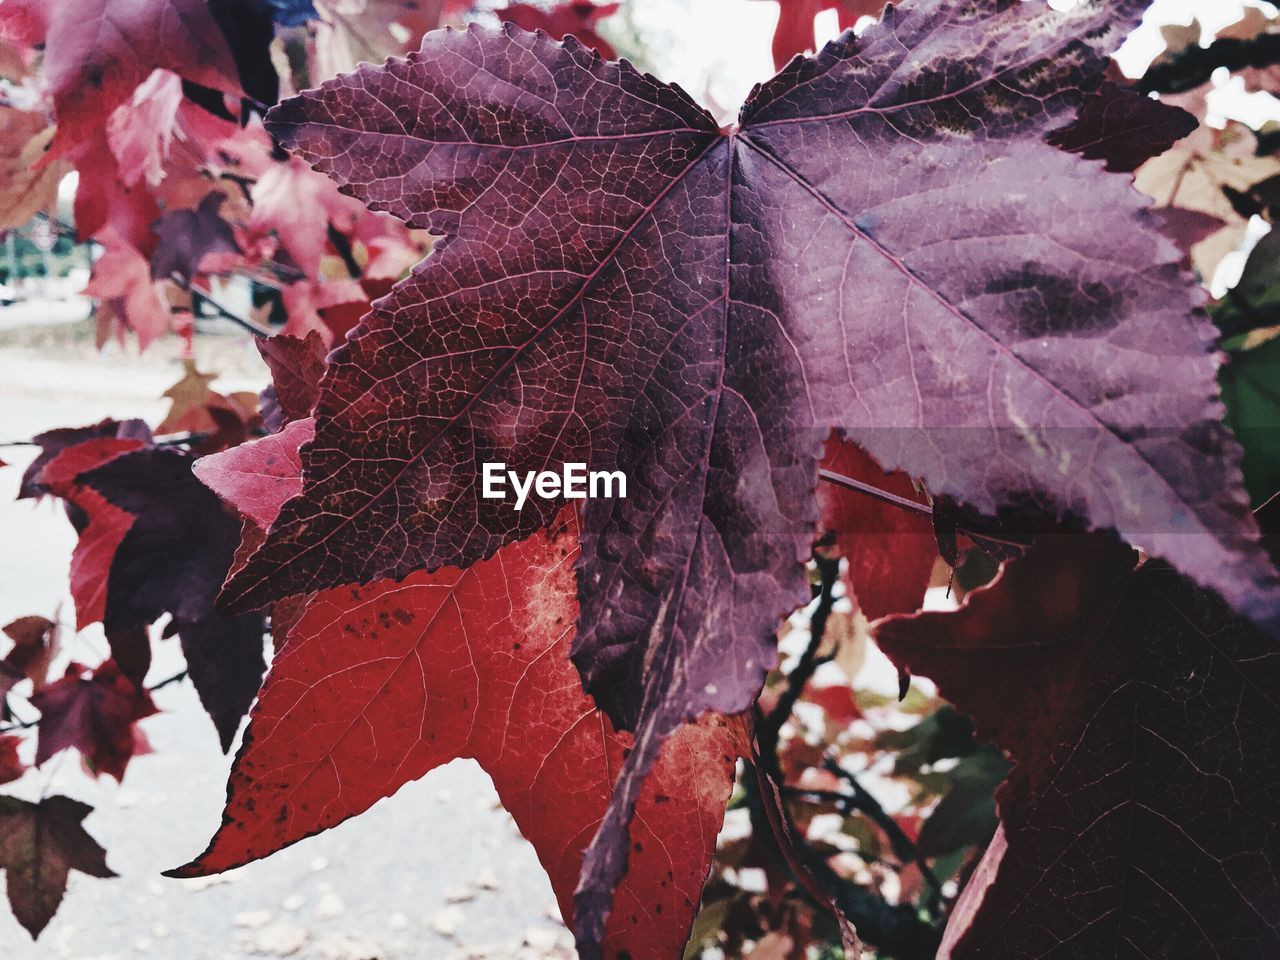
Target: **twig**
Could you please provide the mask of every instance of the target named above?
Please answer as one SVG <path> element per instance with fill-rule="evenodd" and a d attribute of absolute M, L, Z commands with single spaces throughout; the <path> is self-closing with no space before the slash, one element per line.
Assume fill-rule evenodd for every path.
<path fill-rule="evenodd" d="M 753 833 L 779 861 L 793 870 L 791 859 L 797 859 L 810 874 L 809 883 L 817 883 L 857 931 L 859 937 L 877 949 L 881 955 L 899 960 L 933 960 L 941 940 L 941 933 L 936 927 L 922 919 L 911 904 L 891 904 L 876 893 L 837 873 L 822 854 L 817 851 L 794 829 L 784 805 L 775 805 L 774 814 L 783 818 L 783 839 L 769 818 L 768 801 L 759 794 L 765 787 L 757 782 L 766 779 L 782 785 L 783 777 L 776 751 L 776 740 L 769 742 L 757 735 L 756 762 L 763 777 L 749 775 L 743 778 Z M 766 727 L 769 722 L 757 706 L 755 714 L 757 732 Z M 781 850 L 782 842 L 789 842 L 792 852 L 790 857 Z M 808 883 L 797 877 L 802 889 L 808 890 Z"/>
<path fill-rule="evenodd" d="M 155 692 L 165 687 L 183 681 L 188 675 L 188 670 L 184 669 L 171 676 L 152 685 L 147 688 L 148 692 Z"/>
<path fill-rule="evenodd" d="M 238 325 L 258 338 L 267 338 L 272 335 L 272 331 L 246 318 L 240 316 L 219 302 L 208 288 L 201 287 L 193 282 L 189 285 L 192 291 L 215 309 L 220 316 Z"/>
<path fill-rule="evenodd" d="M 1216 70 L 1223 67 L 1233 72 L 1248 68 L 1261 69 L 1280 63 L 1280 34 L 1264 33 L 1249 39 L 1225 38 L 1216 40 L 1207 47 L 1192 45 L 1165 61 L 1152 66 L 1138 82 L 1138 90 L 1143 93 L 1179 93 L 1194 89 L 1209 81 Z"/>
<path fill-rule="evenodd" d="M 145 688 L 148 693 L 153 693 L 167 686 L 180 682 L 188 676 L 188 670 L 184 669 Z M 8 724 L 0 724 L 0 734 L 8 733 L 13 731 L 27 729 L 36 726 L 40 721 L 40 717 L 24 721 L 16 720 Z M 9 704 L 10 714 L 13 708 Z"/>
<path fill-rule="evenodd" d="M 330 223 L 327 227 L 327 233 L 329 241 L 337 252 L 352 279 L 359 279 L 363 271 L 356 259 L 351 241 Z"/>
<path fill-rule="evenodd" d="M 819 469 L 819 479 L 869 496 L 902 510 L 913 513 L 932 520 L 936 511 L 929 506 L 897 495 L 868 483 L 825 469 Z M 1025 542 L 977 524 L 967 523 L 956 525 L 955 529 L 970 536 L 971 538 L 1022 550 L 1029 545 Z"/>
<path fill-rule="evenodd" d="M 172 434 L 167 434 L 153 439 L 152 446 L 163 447 L 179 446 L 197 443 L 211 435 L 206 432 L 183 432 Z M 30 447 L 41 446 L 36 441 L 32 440 L 20 440 L 0 441 L 0 448 L 7 447 Z"/>
<path fill-rule="evenodd" d="M 791 715 L 807 684 L 819 667 L 831 658 L 818 656 L 827 622 L 834 606 L 834 587 L 838 578 L 839 568 L 838 560 L 825 557 L 814 557 L 820 576 L 820 589 L 817 603 L 810 621 L 810 641 L 795 666 L 787 676 L 786 686 L 773 709 L 764 720 L 757 736 L 769 738 L 772 750 L 776 752 L 776 746 L 781 727 Z"/>
<path fill-rule="evenodd" d="M 920 918 L 911 904 L 891 904 L 872 891 L 839 875 L 819 852 L 813 849 L 790 823 L 784 806 L 772 812 L 783 819 L 781 838 L 771 818 L 769 801 L 762 797 L 754 776 L 744 777 L 754 835 L 765 845 L 772 841 L 773 855 L 795 872 L 794 858 L 811 876 L 796 878 L 805 891 L 816 881 L 857 929 L 859 935 L 886 955 L 901 960 L 931 960 L 940 941 L 940 931 Z M 811 619 L 809 644 L 787 677 L 786 687 L 768 716 L 755 707 L 756 759 L 761 775 L 782 787 L 784 780 L 777 753 L 779 734 L 816 669 L 828 659 L 818 654 L 834 603 L 834 586 L 838 576 L 838 560 L 818 557 L 816 561 L 820 577 L 818 601 Z M 781 844 L 788 843 L 793 853 L 786 854 Z"/>
<path fill-rule="evenodd" d="M 15 720 L 10 723 L 0 725 L 0 734 L 18 730 L 28 729 L 35 726 L 39 721 L 39 717 L 25 721 L 17 719 L 15 714 Z M 5 706 L 10 714 L 13 715 L 12 705 L 8 701 L 7 695 L 5 701 Z"/>
<path fill-rule="evenodd" d="M 819 478 L 833 484 L 865 494 L 901 509 L 931 518 L 934 513 L 929 506 L 892 493 L 870 484 L 837 473 L 826 469 L 819 469 Z"/>
<path fill-rule="evenodd" d="M 905 863 L 914 863 L 920 870 L 923 877 L 938 898 L 942 898 L 942 887 L 936 876 L 920 854 L 916 844 L 884 809 L 874 795 L 861 784 L 854 773 L 841 766 L 834 758 L 829 757 L 824 760 L 824 769 L 841 779 L 850 786 L 852 794 L 836 794 L 847 799 L 844 801 L 852 808 L 864 814 L 876 824 L 887 836 L 896 856 Z"/>

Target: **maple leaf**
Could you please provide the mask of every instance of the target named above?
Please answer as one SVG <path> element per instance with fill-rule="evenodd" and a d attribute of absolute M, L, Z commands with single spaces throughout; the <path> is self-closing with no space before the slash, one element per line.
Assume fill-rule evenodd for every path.
<path fill-rule="evenodd" d="M 77 144 L 67 157 L 79 173 L 79 182 L 73 204 L 74 218 L 78 237 L 83 241 L 92 238 L 103 239 L 109 245 L 124 242 L 146 257 L 155 246 L 155 237 L 150 228 L 161 213 L 157 200 L 144 180 L 128 185 L 110 144 L 107 132 L 100 130 L 96 135 Z"/>
<path fill-rule="evenodd" d="M 93 877 L 106 878 L 117 876 L 106 866 L 105 851 L 83 828 L 82 821 L 93 810 L 88 805 L 63 796 L 52 796 L 34 803 L 11 797 L 0 797 L 0 869 L 5 871 L 7 895 L 15 917 L 34 939 L 44 929 L 55 914 L 65 892 L 69 873 L 73 869 Z"/>
<path fill-rule="evenodd" d="M 116 663 L 110 658 L 91 671 L 84 665 L 74 661 L 69 664 L 64 676 L 33 695 L 29 700 L 41 713 L 38 729 L 36 764 L 41 765 L 63 749 L 74 748 L 81 753 L 88 768 L 96 775 L 108 774 L 121 782 L 128 763 L 137 752 L 146 752 L 146 741 L 135 728 L 136 722 L 158 712 L 148 692 L 124 675 Z"/>
<path fill-rule="evenodd" d="M 805 691 L 803 699 L 822 708 L 833 723 L 842 726 L 847 726 L 863 716 L 851 687 L 845 684 L 810 685 Z"/>
<path fill-rule="evenodd" d="M 207 410 L 209 402 L 216 394 L 209 385 L 217 378 L 217 374 L 202 372 L 191 358 L 182 361 L 183 375 L 161 395 L 171 402 L 165 417 L 156 429 L 160 433 L 198 432 L 212 428 L 212 423 Z"/>
<path fill-rule="evenodd" d="M 224 750 L 229 748 L 240 719 L 247 711 L 265 670 L 262 615 L 224 615 L 214 610 L 214 598 L 232 562 L 239 539 L 238 523 L 192 474 L 192 456 L 173 449 L 150 447 L 127 452 L 80 474 L 77 482 L 111 508 L 134 518 L 111 558 L 102 620 L 108 633 L 154 622 L 166 613 L 172 616 L 186 655 L 191 679 L 219 734 Z"/>
<path fill-rule="evenodd" d="M 171 401 L 169 412 L 157 429 L 161 433 L 187 432 L 205 435 L 192 445 L 199 454 L 210 453 L 242 443 L 258 425 L 257 398 L 250 394 L 225 395 L 211 389 L 210 385 L 218 376 L 200 371 L 193 360 L 183 360 L 183 376 L 163 394 Z"/>
<path fill-rule="evenodd" d="M 617 2 L 598 4 L 592 0 L 562 0 L 548 10 L 530 3 L 511 3 L 497 10 L 496 14 L 503 23 L 510 23 L 528 32 L 542 30 L 554 39 L 561 40 L 571 35 L 586 46 L 595 50 L 608 59 L 617 59 L 616 50 L 594 29 L 600 20 L 617 12 L 621 4 Z"/>
<path fill-rule="evenodd" d="M 319 334 L 327 347 L 346 335 L 370 309 L 370 297 L 361 284 L 353 280 L 321 281 L 302 280 L 281 290 L 282 301 L 288 314 L 288 320 L 283 332 L 291 336 L 304 337 L 313 332 Z"/>
<path fill-rule="evenodd" d="M 974 717 L 978 734 L 1008 751 L 1016 765 L 997 795 L 1002 827 L 980 871 L 987 882 L 972 880 L 950 926 L 940 957 L 1022 960 L 1058 954 L 1066 943 L 1074 956 L 1220 956 L 1261 960 L 1280 952 L 1280 935 L 1269 907 L 1280 856 L 1271 828 L 1277 780 L 1276 745 L 1280 728 L 1274 643 L 1155 560 L 1135 572 L 1132 553 L 1102 539 L 1052 538 L 1006 566 L 993 584 L 973 592 L 959 611 L 890 618 L 877 625 L 876 640 L 895 661 L 935 680 L 944 696 Z"/>
<path fill-rule="evenodd" d="M 316 23 L 316 44 L 315 65 L 319 75 L 326 78 L 353 68 L 360 62 L 380 62 L 388 56 L 417 48 L 425 32 L 440 26 L 443 19 L 459 14 L 470 8 L 472 0 L 366 0 L 355 5 L 348 0 L 314 0 L 321 20 Z"/>
<path fill-rule="evenodd" d="M 153 227 L 158 241 L 150 261 L 152 279 L 176 278 L 186 286 L 199 271 L 206 258 L 220 254 L 243 254 L 230 225 L 220 216 L 219 211 L 226 198 L 221 192 L 213 191 L 204 196 L 196 210 L 175 210 L 164 213 Z"/>
<path fill-rule="evenodd" d="M 814 51 L 817 47 L 815 19 L 821 13 L 828 10 L 836 10 L 839 30 L 851 29 L 864 16 L 879 17 L 888 0 L 775 0 L 779 7 L 779 16 L 775 29 L 771 47 L 775 69 L 782 69 L 793 57 Z"/>
<path fill-rule="evenodd" d="M 68 447 L 93 439 L 108 438 L 135 439 L 148 443 L 152 438 L 151 431 L 145 422 L 139 419 L 119 421 L 107 418 L 94 425 L 71 428 L 58 428 L 40 433 L 33 438 L 33 443 L 40 448 L 40 452 L 28 465 L 24 472 L 19 485 L 18 499 L 36 498 L 51 491 L 43 486 L 41 476 L 45 467 L 61 452 Z"/>
<path fill-rule="evenodd" d="M 310 417 L 288 423 L 281 432 L 240 445 L 220 454 L 201 458 L 193 466 L 193 472 L 198 480 L 236 508 L 243 517 L 264 530 L 269 527 L 284 503 L 301 490 L 299 448 L 314 437 L 314 422 Z"/>
<path fill-rule="evenodd" d="M 195 83 L 238 96 L 241 90 L 232 53 L 203 0 L 7 0 L 0 9 L 0 25 L 31 45 L 44 44 L 42 72 L 52 92 L 59 127 L 51 149 L 55 155 L 90 137 L 116 107 L 126 101 L 157 67 L 168 69 Z"/>
<path fill-rule="evenodd" d="M 780 618 L 804 600 L 819 446 L 835 426 L 881 463 L 981 512 L 1060 517 L 1093 529 L 1110 529 L 1179 565 L 1260 621 L 1276 619 L 1277 588 L 1240 485 L 1237 448 L 1220 422 L 1211 325 L 1194 311 L 1202 299 L 1129 181 L 1045 143 L 1103 83 L 1107 53 L 1142 14 L 1138 0 L 1053 11 L 1038 3 L 932 1 L 889 13 L 859 39 L 847 33 L 812 60 L 798 60 L 757 90 L 727 133 L 683 93 L 583 48 L 515 30 L 433 33 L 417 55 L 361 70 L 275 107 L 267 123 L 280 140 L 374 208 L 446 237 L 333 354 L 317 405 L 317 436 L 304 452 L 304 491 L 285 505 L 262 546 L 228 581 L 224 600 L 235 610 L 330 586 L 474 562 L 552 522 L 561 504 L 533 501 L 522 511 L 479 495 L 477 462 L 503 461 L 512 469 L 554 469 L 569 461 L 625 472 L 636 495 L 589 504 L 584 514 L 576 663 L 603 707 L 638 736 L 598 843 L 587 856 L 579 915 L 584 945 L 593 939 L 625 860 L 626 813 L 665 735 L 706 709 L 732 713 L 750 703 L 776 653 L 768 639 Z"/>
<path fill-rule="evenodd" d="M 104 246 L 103 253 L 94 264 L 89 283 L 85 287 L 84 294 L 101 300 L 97 309 L 98 330 L 97 339 L 100 348 L 112 333 L 108 321 L 118 323 L 117 336 L 123 337 L 125 330 L 132 331 L 137 338 L 139 350 L 143 350 L 171 328 L 172 311 L 160 285 L 153 281 L 150 263 L 131 243 L 110 239 Z"/>
<path fill-rule="evenodd" d="M 36 615 L 30 615 L 13 620 L 2 629 L 14 645 L 0 662 L 0 701 L 16 683 L 25 679 L 31 680 L 35 690 L 40 690 L 46 684 L 49 667 L 59 648 L 57 625 L 46 618 Z"/>
<path fill-rule="evenodd" d="M 111 659 L 116 663 L 122 674 L 136 685 L 141 687 L 150 668 L 152 660 L 151 640 L 148 628 L 144 624 L 127 628 L 118 628 L 107 633 L 106 637 Z"/>
<path fill-rule="evenodd" d="M 922 603 L 938 552 L 932 527 L 927 516 L 914 514 L 860 492 L 825 483 L 817 489 L 821 529 L 832 537 L 847 562 L 845 579 L 855 604 L 872 621 L 888 614 L 914 611 Z M 834 436 L 828 441 L 822 468 L 922 505 L 925 501 L 908 476 L 885 473 L 871 458 L 855 446 Z"/>
<path fill-rule="evenodd" d="M 124 183 L 131 187 L 143 182 L 154 187 L 164 178 L 165 166 L 178 126 L 179 111 L 184 103 L 181 78 L 172 71 L 157 69 L 131 95 L 129 102 L 114 110 L 107 122 L 107 139 L 112 152 L 117 159 L 120 175 Z"/>
<path fill-rule="evenodd" d="M 365 212 L 362 204 L 341 194 L 331 181 L 312 170 L 299 158 L 291 158 L 286 162 L 272 165 L 257 181 L 251 189 L 253 209 L 248 229 L 259 234 L 274 232 L 297 266 L 310 277 L 319 274 L 321 259 L 328 244 L 328 229 L 330 224 L 347 233 Z"/>
<path fill-rule="evenodd" d="M 27 111 L 0 105 L 0 230 L 24 226 L 38 211 L 52 211 L 56 202 L 58 184 L 67 171 L 66 162 L 58 161 L 36 166 L 53 132 L 44 116 L 36 111 Z"/>
<path fill-rule="evenodd" d="M 1071 123 L 1047 137 L 1048 142 L 1089 159 L 1103 159 L 1109 171 L 1132 172 L 1151 159 L 1163 153 L 1198 128 L 1197 119 L 1183 109 L 1141 96 L 1115 83 L 1107 82 L 1095 93 L 1083 100 L 1078 117 Z"/>
<path fill-rule="evenodd" d="M 264 621 L 261 615 L 244 614 L 226 617 L 216 615 L 194 621 L 176 620 L 174 624 L 188 670 L 202 705 L 215 726 L 224 752 L 229 750 L 241 722 L 258 692 L 266 669 L 264 657 Z"/>
<path fill-rule="evenodd" d="M 1204 278 L 1211 279 L 1224 256 L 1237 249 L 1244 236 L 1246 221 L 1235 212 L 1227 194 L 1228 189 L 1247 191 L 1253 184 L 1280 173 L 1280 157 L 1255 155 L 1255 139 L 1251 131 L 1237 124 L 1220 132 L 1203 126 L 1170 150 L 1146 163 L 1137 172 L 1136 184 L 1141 191 L 1155 198 L 1163 216 L 1176 215 L 1185 220 L 1188 215 L 1197 215 L 1202 226 L 1208 217 L 1220 221 L 1226 226 L 1197 244 L 1191 255 L 1197 271 Z"/>
<path fill-rule="evenodd" d="M 257 346 L 272 375 L 272 383 L 261 393 L 261 404 L 264 426 L 268 431 L 277 432 L 290 422 L 306 418 L 311 415 L 318 397 L 319 384 L 325 368 L 327 351 L 322 337 L 318 331 L 310 329 L 304 338 L 283 334 L 256 340 Z"/>
<path fill-rule="evenodd" d="M 13 735 L 2 735 L 0 739 L 0 784 L 8 783 L 18 779 L 22 776 L 26 769 L 19 756 L 18 750 L 24 740 L 20 737 Z"/>
<path fill-rule="evenodd" d="M 567 657 L 575 616 L 573 564 L 576 556 L 576 522 L 570 510 L 552 534 L 505 547 L 497 556 L 467 569 L 414 574 L 401 583 L 390 581 L 320 592 L 291 627 L 258 700 L 229 784 L 226 815 L 208 850 L 174 875 L 201 875 L 243 864 L 356 815 L 441 763 L 472 756 L 488 771 L 503 802 L 548 869 L 564 914 L 569 917 L 583 849 L 609 801 L 610 786 L 630 742 L 592 705 Z M 670 740 L 644 790 L 629 834 L 634 858 L 605 942 L 610 956 L 642 958 L 677 955 L 689 933 L 732 779 L 734 757 L 746 749 L 740 722 L 716 717 L 684 727 Z M 298 461 L 286 457 L 312 425 L 304 419 L 275 435 L 205 459 L 197 470 L 252 522 L 266 525 L 290 491 L 260 484 L 265 475 L 297 479 Z"/>
<path fill-rule="evenodd" d="M 78 540 L 72 554 L 70 569 L 70 588 L 76 611 L 77 631 L 105 617 L 109 574 L 118 547 L 135 520 L 132 514 L 113 505 L 98 492 L 78 482 L 80 475 L 120 455 L 146 446 L 144 440 L 133 438 L 105 437 L 87 440 L 63 449 L 39 472 L 40 483 L 51 493 L 61 498 L 75 510 L 72 520 L 78 534 Z"/>

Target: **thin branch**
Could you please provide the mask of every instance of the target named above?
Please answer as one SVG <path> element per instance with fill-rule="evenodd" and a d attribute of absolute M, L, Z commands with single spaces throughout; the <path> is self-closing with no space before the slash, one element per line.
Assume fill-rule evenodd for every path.
<path fill-rule="evenodd" d="M 148 692 L 155 692 L 165 687 L 183 681 L 188 675 L 188 669 L 183 669 L 175 674 L 148 687 Z"/>
<path fill-rule="evenodd" d="M 1138 90 L 1143 93 L 1179 93 L 1194 89 L 1209 81 L 1216 70 L 1223 67 L 1233 72 L 1249 68 L 1261 69 L 1280 63 L 1280 33 L 1263 33 L 1249 39 L 1225 38 L 1216 40 L 1207 47 L 1194 44 L 1163 62 L 1153 65 L 1138 82 Z"/>
<path fill-rule="evenodd" d="M 162 435 L 153 439 L 152 445 L 158 447 L 167 447 L 187 445 L 200 442 L 211 434 L 205 432 L 183 432 L 171 434 Z M 20 440 L 0 441 L 0 448 L 9 447 L 32 447 L 41 446 L 32 438 L 31 440 Z"/>
<path fill-rule="evenodd" d="M 188 677 L 188 670 L 184 669 L 145 688 L 148 693 L 153 693 L 163 688 L 182 681 Z M 40 716 L 30 720 L 16 720 L 7 724 L 0 724 L 0 734 L 4 734 L 19 730 L 29 729 L 37 725 L 40 721 Z M 12 715 L 12 707 L 5 699 Z"/>
<path fill-rule="evenodd" d="M 753 833 L 775 858 L 796 873 L 791 860 L 797 860 L 810 877 L 797 879 L 802 889 L 809 891 L 809 884 L 816 884 L 856 929 L 860 938 L 877 949 L 881 955 L 899 960 L 932 960 L 940 943 L 941 932 L 918 915 L 916 908 L 907 903 L 891 904 L 877 893 L 837 873 L 820 852 L 814 849 L 794 827 L 784 804 L 772 804 L 773 814 L 782 818 L 781 837 L 770 819 L 769 801 L 761 796 L 765 779 L 782 785 L 783 777 L 776 751 L 776 740 L 769 742 L 757 735 L 757 750 L 755 758 L 760 776 L 743 777 Z M 768 722 L 757 706 L 755 710 L 756 730 L 760 731 Z M 791 846 L 790 856 L 781 849 L 784 842 Z M 824 897 L 814 897 L 825 908 Z"/>
<path fill-rule="evenodd" d="M 819 479 L 871 497 L 894 507 L 932 520 L 935 512 L 930 506 L 892 493 L 868 483 L 825 469 L 819 469 Z M 1022 550 L 1029 546 L 1026 542 L 978 524 L 966 523 L 957 525 L 955 529 L 977 540 L 983 540 L 1006 547 Z"/>
<path fill-rule="evenodd" d="M 272 331 L 246 318 L 240 316 L 219 302 L 207 287 L 202 287 L 192 282 L 189 288 L 215 309 L 220 316 L 238 325 L 258 338 L 267 338 L 272 335 Z"/>
<path fill-rule="evenodd" d="M 6 694 L 4 704 L 10 715 L 15 716 L 15 720 L 7 724 L 0 724 L 0 734 L 7 733 L 18 730 L 28 729 L 35 726 L 39 721 L 39 717 L 29 720 L 24 721 L 16 718 L 11 705 Z"/>
<path fill-rule="evenodd" d="M 867 495 L 903 510 L 931 518 L 933 513 L 929 506 L 892 493 L 875 486 L 826 469 L 819 469 L 819 478 L 831 483 Z"/>
<path fill-rule="evenodd" d="M 164 435 L 153 440 L 153 445 L 157 447 L 166 447 L 187 445 L 197 443 L 212 435 L 207 432 L 186 432 L 169 435 Z"/>
<path fill-rule="evenodd" d="M 807 684 L 818 668 L 831 658 L 819 657 L 818 652 L 821 646 L 827 622 L 834 606 L 834 586 L 838 579 L 839 567 L 838 560 L 825 557 L 814 557 L 820 576 L 820 587 L 818 602 L 810 621 L 810 640 L 796 665 L 787 676 L 786 686 L 773 709 L 763 721 L 757 736 L 768 738 L 771 749 L 775 751 L 781 727 L 791 715 Z"/>
<path fill-rule="evenodd" d="M 938 930 L 918 916 L 910 904 L 891 904 L 876 893 L 838 874 L 792 825 L 784 805 L 771 804 L 763 797 L 756 777 L 743 778 L 747 791 L 753 832 L 762 844 L 771 845 L 773 855 L 794 872 L 809 873 L 808 877 L 797 876 L 797 883 L 814 897 L 809 885 L 816 883 L 858 930 L 860 936 L 887 956 L 903 960 L 931 960 L 941 938 Z M 755 759 L 762 778 L 786 789 L 777 751 L 780 732 L 817 668 L 828 659 L 818 654 L 834 604 L 834 589 L 839 569 L 838 561 L 823 557 L 816 558 L 820 579 L 818 601 L 811 618 L 809 643 L 789 675 L 784 690 L 768 716 L 755 707 Z M 781 833 L 772 820 L 773 815 L 782 818 Z M 824 897 L 814 896 L 825 909 Z M 791 852 L 787 854 L 782 845 L 787 844 Z"/>
<path fill-rule="evenodd" d="M 359 279 L 362 275 L 363 271 L 356 259 L 351 241 L 330 223 L 327 226 L 327 233 L 329 241 L 337 252 L 352 279 Z"/>
<path fill-rule="evenodd" d="M 915 863 L 926 882 L 940 900 L 942 896 L 941 883 L 922 857 L 916 844 L 884 809 L 874 795 L 863 786 L 854 773 L 841 766 L 834 758 L 829 757 L 824 760 L 824 769 L 841 779 L 850 786 L 852 794 L 837 794 L 844 797 L 848 806 L 864 814 L 876 824 L 887 836 L 896 856 L 905 863 Z"/>

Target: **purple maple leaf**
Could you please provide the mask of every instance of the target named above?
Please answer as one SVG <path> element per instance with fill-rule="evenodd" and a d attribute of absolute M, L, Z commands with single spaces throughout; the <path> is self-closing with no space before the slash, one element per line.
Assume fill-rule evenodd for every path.
<path fill-rule="evenodd" d="M 206 195 L 195 210 L 177 210 L 164 213 L 152 228 L 158 239 L 156 248 L 150 258 L 152 279 L 175 277 L 187 284 L 199 271 L 206 256 L 216 253 L 242 253 L 230 224 L 218 213 L 226 198 L 224 194 L 214 191 Z"/>
<path fill-rule="evenodd" d="M 334 352 L 317 404 L 316 440 L 303 452 L 304 491 L 285 505 L 262 546 L 228 582 L 224 600 L 236 610 L 324 587 L 473 562 L 551 523 L 561 503 L 533 499 L 522 510 L 479 496 L 481 462 L 537 471 L 575 462 L 628 474 L 629 498 L 591 501 L 584 512 L 576 660 L 593 695 L 637 740 L 586 862 L 577 919 L 581 949 L 591 956 L 626 856 L 626 821 L 662 740 L 689 716 L 748 707 L 775 656 L 770 637 L 780 618 L 808 597 L 805 577 L 821 443 L 836 426 L 888 468 L 923 478 L 934 493 L 1008 520 L 1027 515 L 1112 531 L 1169 560 L 1260 622 L 1276 620 L 1278 590 L 1240 484 L 1237 447 L 1220 421 L 1212 327 L 1196 310 L 1202 298 L 1129 180 L 1045 142 L 1101 90 L 1107 54 L 1142 15 L 1140 0 L 1082 3 L 1065 13 L 1017 0 L 930 0 L 887 15 L 861 38 L 847 35 L 758 88 L 728 132 L 680 90 L 582 48 L 513 29 L 429 34 L 420 53 L 341 77 L 278 106 L 268 118 L 274 135 L 371 207 L 447 237 Z"/>
<path fill-rule="evenodd" d="M 172 614 L 194 686 L 218 731 L 224 750 L 228 749 L 242 717 L 246 714 L 265 672 L 262 614 L 225 615 L 215 610 L 214 599 L 230 567 L 239 541 L 240 522 L 223 508 L 218 498 L 193 476 L 191 455 L 177 450 L 151 447 L 125 454 L 82 475 L 81 480 L 119 508 L 136 517 L 112 558 L 103 623 L 109 634 L 127 634 L 165 614 Z"/>

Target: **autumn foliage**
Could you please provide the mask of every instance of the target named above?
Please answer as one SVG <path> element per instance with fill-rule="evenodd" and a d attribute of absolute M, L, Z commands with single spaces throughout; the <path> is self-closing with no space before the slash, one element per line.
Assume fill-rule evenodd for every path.
<path fill-rule="evenodd" d="M 729 123 L 638 65 L 647 55 L 616 2 L 513 3 L 492 12 L 458 0 L 99 0 L 0 0 L 0 227 L 43 217 L 98 251 L 88 285 L 97 339 L 143 350 L 164 335 L 184 338 L 189 356 L 162 423 L 107 419 L 34 436 L 18 496 L 60 500 L 79 538 L 68 565 L 75 630 L 102 629 L 111 657 L 85 665 L 59 651 L 63 626 L 38 610 L 5 628 L 0 784 L 73 749 L 91 774 L 121 778 L 147 747 L 153 642 L 177 637 L 193 686 L 225 751 L 237 748 L 222 824 L 174 877 L 225 872 L 332 828 L 454 758 L 477 760 L 547 871 L 582 958 L 803 957 L 809 948 L 917 960 L 1280 955 L 1276 658 L 1280 621 L 1273 496 L 1280 487 L 1273 233 L 1260 240 L 1225 297 L 1208 295 L 1222 260 L 1275 213 L 1280 144 L 1237 123 L 1208 127 L 1205 85 L 1221 66 L 1271 91 L 1279 23 L 1253 14 L 1206 44 L 1170 45 L 1142 79 L 1125 78 L 1110 57 L 1144 16 L 1144 0 L 1085 0 L 1061 12 L 1038 0 L 776 0 L 775 66 Z M 54 916 L 70 871 L 112 876 L 77 801 L 0 797 L 0 863 L 15 916 L 35 938 Z M 531 498 L 522 510 L 480 493 L 482 463 L 536 472 L 578 463 L 627 475 L 625 499 Z M 215 391 L 196 330 L 217 319 L 254 339 L 271 379 L 259 394 Z M 866 683 L 879 650 L 898 668 L 894 693 Z M 58 224 L 55 192 L 75 171 L 74 224 Z M 816 21 L 832 10 L 843 33 L 817 51 Z M 233 289 L 251 291 L 251 313 L 227 306 Z"/>

